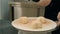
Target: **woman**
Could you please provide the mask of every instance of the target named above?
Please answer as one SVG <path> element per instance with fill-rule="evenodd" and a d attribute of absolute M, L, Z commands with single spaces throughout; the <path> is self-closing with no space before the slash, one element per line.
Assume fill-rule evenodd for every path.
<path fill-rule="evenodd" d="M 57 16 L 60 10 L 60 0 L 52 0 L 52 1 L 49 6 L 46 7 L 45 17 L 50 19 L 54 21 L 57 21 Z M 60 34 L 60 28 L 57 30 L 52 32 L 52 34 Z M 56 23 L 59 24 L 59 23 L 60 22 Z"/>

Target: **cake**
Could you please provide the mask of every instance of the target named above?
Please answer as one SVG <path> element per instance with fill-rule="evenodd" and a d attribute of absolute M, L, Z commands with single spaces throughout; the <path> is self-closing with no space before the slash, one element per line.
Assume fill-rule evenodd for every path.
<path fill-rule="evenodd" d="M 46 24 L 46 18 L 41 16 L 42 17 L 38 17 L 37 20 L 44 24 L 45 22 Z"/>
<path fill-rule="evenodd" d="M 20 17 L 19 20 L 19 22 L 23 24 L 27 24 L 28 22 L 28 21 L 27 17 Z"/>
<path fill-rule="evenodd" d="M 46 24 L 50 22 L 49 21 L 47 18 L 40 16 L 41 17 L 37 17 L 35 20 L 31 18 L 30 19 L 27 17 L 20 17 L 19 19 L 19 23 L 23 24 L 24 27 L 28 27 L 34 29 L 41 29 L 43 27 L 43 23 L 44 24 L 48 25 Z M 25 24 L 27 25 L 24 25 Z"/>
<path fill-rule="evenodd" d="M 31 28 L 36 29 L 42 28 L 42 23 L 39 21 L 32 21 L 31 26 Z"/>

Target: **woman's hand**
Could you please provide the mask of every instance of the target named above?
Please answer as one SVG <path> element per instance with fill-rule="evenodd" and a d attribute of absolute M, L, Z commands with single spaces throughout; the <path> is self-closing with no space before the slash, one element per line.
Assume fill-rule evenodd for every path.
<path fill-rule="evenodd" d="M 60 21 L 57 21 L 57 25 L 60 26 Z"/>
<path fill-rule="evenodd" d="M 57 22 L 58 26 L 60 26 L 60 11 L 57 16 L 58 21 Z"/>

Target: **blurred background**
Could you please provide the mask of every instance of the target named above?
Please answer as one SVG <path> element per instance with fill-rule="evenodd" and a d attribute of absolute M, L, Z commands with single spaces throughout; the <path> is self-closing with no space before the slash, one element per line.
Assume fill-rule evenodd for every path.
<path fill-rule="evenodd" d="M 10 19 L 11 15 L 10 17 L 9 5 L 8 3 L 13 0 L 0 0 L 0 34 L 17 34 L 18 32 L 11 24 L 12 20 Z"/>
<path fill-rule="evenodd" d="M 9 11 L 9 7 L 8 3 L 13 0 L 0 0 L 0 19 L 4 19 L 9 20 L 10 18 L 9 13 L 10 15 Z"/>

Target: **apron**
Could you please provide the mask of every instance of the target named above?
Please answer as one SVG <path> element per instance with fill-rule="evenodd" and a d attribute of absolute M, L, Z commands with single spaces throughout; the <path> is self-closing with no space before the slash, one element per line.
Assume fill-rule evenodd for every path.
<path fill-rule="evenodd" d="M 57 21 L 57 17 L 58 13 L 60 10 L 60 0 L 52 0 L 52 3 L 51 1 L 50 5 L 47 6 L 45 12 L 45 17 L 54 21 Z M 52 34 L 60 34 L 60 26 L 58 29 L 52 32 Z"/>

